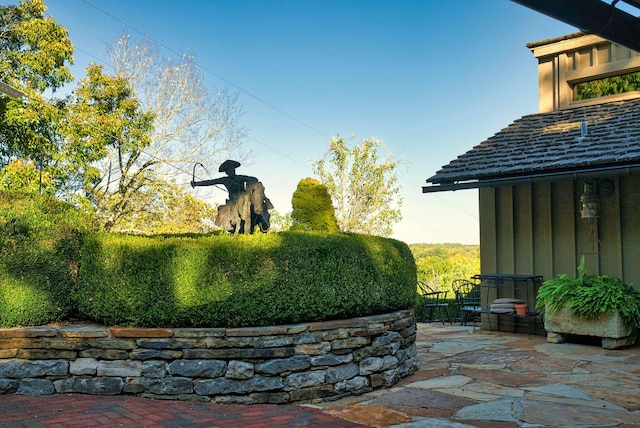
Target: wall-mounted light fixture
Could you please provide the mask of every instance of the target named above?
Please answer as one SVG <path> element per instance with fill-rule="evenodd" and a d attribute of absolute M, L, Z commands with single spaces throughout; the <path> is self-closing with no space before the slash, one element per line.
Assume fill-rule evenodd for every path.
<path fill-rule="evenodd" d="M 590 183 L 584 183 L 584 193 L 580 196 L 581 210 L 581 218 L 599 218 L 599 200 L 594 188 L 594 185 Z"/>

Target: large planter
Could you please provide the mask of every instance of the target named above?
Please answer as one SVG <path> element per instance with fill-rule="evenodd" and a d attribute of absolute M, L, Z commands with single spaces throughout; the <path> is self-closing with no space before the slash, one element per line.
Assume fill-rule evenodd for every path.
<path fill-rule="evenodd" d="M 554 312 L 547 309 L 545 312 L 544 325 L 547 335 L 547 341 L 553 343 L 563 343 L 568 335 L 574 335 L 598 337 L 602 339 L 602 347 L 608 349 L 614 349 L 632 346 L 635 342 L 637 335 L 637 329 L 626 324 L 619 312 L 608 314 L 604 314 L 596 318 L 581 318 L 568 309 L 564 308 Z"/>

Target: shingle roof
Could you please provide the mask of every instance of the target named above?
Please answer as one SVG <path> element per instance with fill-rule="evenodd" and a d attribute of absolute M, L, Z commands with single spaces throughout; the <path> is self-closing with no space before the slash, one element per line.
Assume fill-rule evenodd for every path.
<path fill-rule="evenodd" d="M 426 181 L 437 185 L 476 180 L 500 179 L 568 171 L 632 164 L 640 162 L 640 99 L 634 99 L 524 116 L 493 136 L 446 165 Z M 587 136 L 581 139 L 581 125 L 583 121 L 587 123 Z"/>

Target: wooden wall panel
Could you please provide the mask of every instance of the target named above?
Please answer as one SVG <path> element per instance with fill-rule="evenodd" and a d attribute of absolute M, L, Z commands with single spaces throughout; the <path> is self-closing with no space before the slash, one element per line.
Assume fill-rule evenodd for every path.
<path fill-rule="evenodd" d="M 494 188 L 481 188 L 479 191 L 479 204 L 480 246 L 480 252 L 481 272 L 498 272 L 497 268 L 497 249 L 496 220 L 496 192 Z"/>
<path fill-rule="evenodd" d="M 601 241 L 594 254 L 585 254 L 587 273 L 615 275 L 640 287 L 640 176 L 613 177 L 615 193 L 606 197 L 600 184 L 605 178 L 596 181 L 600 200 L 600 217 L 596 220 L 581 219 L 579 198 L 583 192 L 584 179 L 480 189 L 480 248 L 482 273 L 528 274 L 542 275 L 545 280 L 564 273 L 575 278 L 581 255 L 591 251 L 591 243 L 587 238 Z M 495 323 L 500 323 L 500 328 L 522 330 L 522 325 L 510 325 L 508 321 L 495 319 Z M 528 297 L 530 304 L 535 305 L 535 294 L 532 290 Z M 591 227 L 595 228 L 593 238 L 589 237 Z M 542 327 L 536 324 L 536 331 L 542 334 Z M 483 327 L 488 328 L 486 317 L 483 321 Z"/>
<path fill-rule="evenodd" d="M 608 196 L 602 193 L 602 179 L 596 181 L 600 202 L 600 217 L 596 220 L 581 219 L 579 198 L 583 192 L 584 179 L 480 189 L 481 272 L 486 273 L 510 273 L 543 275 L 545 279 L 564 274 L 574 277 L 581 258 L 584 254 L 588 273 L 613 275 L 640 286 L 640 176 L 630 175 L 613 178 L 615 193 Z M 592 226 L 594 233 L 590 236 Z"/>
<path fill-rule="evenodd" d="M 626 282 L 632 282 L 638 288 L 640 288 L 640 176 L 624 176 L 618 182 L 620 187 L 615 190 L 620 193 L 621 239 L 622 268 L 623 272 L 622 279 Z"/>
<path fill-rule="evenodd" d="M 530 273 L 542 275 L 546 279 L 553 277 L 553 224 L 551 214 L 551 183 L 538 183 L 533 187 L 532 200 L 532 212 L 533 268 Z"/>
<path fill-rule="evenodd" d="M 532 193 L 531 184 L 522 184 L 514 187 L 514 249 L 515 253 L 514 256 L 515 264 L 514 273 L 519 274 L 531 274 L 533 271 L 533 220 Z"/>
<path fill-rule="evenodd" d="M 551 182 L 551 216 L 553 232 L 552 248 L 553 260 L 553 269 L 552 276 L 564 273 L 570 276 L 574 273 L 577 265 L 576 260 L 576 243 L 575 220 L 578 212 L 576 198 L 572 181 Z"/>
<path fill-rule="evenodd" d="M 514 273 L 515 269 L 514 230 L 514 211 L 513 186 L 503 186 L 496 189 L 496 212 L 497 258 L 497 272 L 507 272 Z"/>
<path fill-rule="evenodd" d="M 619 187 L 619 182 L 618 178 L 608 179 L 613 182 L 614 194 L 605 194 L 603 187 L 604 180 L 597 180 L 599 203 L 598 233 L 598 237 L 600 241 L 599 250 L 599 273 L 611 275 L 618 277 L 623 277 L 621 246 L 621 225 Z M 618 189 L 617 193 L 614 189 Z"/>

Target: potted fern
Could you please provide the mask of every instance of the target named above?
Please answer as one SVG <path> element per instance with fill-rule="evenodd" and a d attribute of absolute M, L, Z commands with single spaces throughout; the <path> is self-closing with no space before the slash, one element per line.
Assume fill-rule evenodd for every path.
<path fill-rule="evenodd" d="M 631 284 L 626 284 L 618 278 L 608 275 L 588 275 L 585 270 L 583 257 L 578 268 L 578 278 L 572 279 L 564 274 L 545 281 L 537 293 L 536 308 L 544 317 L 544 322 L 548 342 L 563 343 L 567 335 L 593 336 L 602 338 L 602 345 L 607 350 L 634 345 L 640 323 L 640 292 Z"/>

